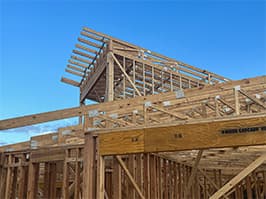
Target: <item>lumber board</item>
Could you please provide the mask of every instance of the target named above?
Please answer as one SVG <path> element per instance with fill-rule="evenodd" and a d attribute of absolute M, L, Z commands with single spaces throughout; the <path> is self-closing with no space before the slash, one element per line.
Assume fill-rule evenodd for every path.
<path fill-rule="evenodd" d="M 99 150 L 101 155 L 106 155 L 125 154 L 147 152 L 161 152 L 178 151 L 200 149 L 205 149 L 229 147 L 260 145 L 266 144 L 266 114 L 262 114 L 248 118 L 235 117 L 227 119 L 223 118 L 205 122 L 197 122 L 168 126 L 149 127 L 145 128 L 128 130 L 106 133 L 99 133 Z M 134 139 L 134 137 L 138 138 L 140 139 Z M 144 134 L 144 140 L 142 139 Z"/>
<path fill-rule="evenodd" d="M 144 130 L 140 129 L 141 130 L 135 130 L 127 132 L 116 132 L 112 133 L 112 137 L 113 138 L 110 137 L 111 134 L 100 134 L 99 137 L 99 151 L 101 155 L 127 154 L 127 151 L 131 151 L 134 153 L 140 153 L 144 151 Z M 111 143 L 109 139 L 113 139 L 111 141 Z"/>
<path fill-rule="evenodd" d="M 76 81 L 63 77 L 62 76 L 61 81 L 67 84 L 69 84 L 76 87 L 79 87 L 80 83 Z"/>
<path fill-rule="evenodd" d="M 33 150 L 31 153 L 31 160 L 33 163 L 42 162 L 60 161 L 63 161 L 65 158 L 65 152 L 64 148 L 45 148 L 47 149 L 37 150 Z"/>
<path fill-rule="evenodd" d="M 81 102 L 85 99 L 88 94 L 88 93 L 93 86 L 97 83 L 97 81 L 100 77 L 106 68 L 106 64 L 104 63 L 99 66 L 97 66 L 95 71 L 92 77 L 87 80 L 85 86 L 81 89 L 80 100 Z"/>
<path fill-rule="evenodd" d="M 156 104 L 161 103 L 165 101 L 170 101 L 171 105 L 178 104 L 190 103 L 190 102 L 194 104 L 196 101 L 201 102 L 205 97 L 208 98 L 209 96 L 226 93 L 226 92 L 231 93 L 234 86 L 241 85 L 241 87 L 245 87 L 254 85 L 260 87 L 260 89 L 266 89 L 266 76 L 257 77 L 235 81 L 214 85 L 206 86 L 202 88 L 195 88 L 184 90 L 185 98 L 176 99 L 176 92 L 170 92 L 147 96 L 142 96 L 136 97 L 132 99 L 118 100 L 118 101 L 102 103 L 97 105 L 90 105 L 65 109 L 37 114 L 2 120 L 0 120 L 0 130 L 8 129 L 30 125 L 73 117 L 77 117 L 81 116 L 89 110 L 100 109 L 103 111 L 110 112 L 114 111 L 117 113 L 126 113 L 126 111 L 136 110 L 143 106 L 143 102 L 149 101 Z M 88 90 L 95 80 L 91 79 L 91 84 L 85 86 L 83 95 L 81 99 L 85 98 Z M 104 70 L 105 66 L 104 64 L 101 68 Z"/>
<path fill-rule="evenodd" d="M 5 152 L 21 150 L 25 149 L 29 149 L 30 147 L 30 142 L 28 141 L 24 141 L 26 142 L 14 143 L 16 144 L 5 145 L 0 147 L 0 153 Z"/>
<path fill-rule="evenodd" d="M 207 74 L 211 75 L 211 76 L 221 80 L 231 80 L 220 75 L 207 71 L 184 63 L 168 57 L 158 53 L 154 52 L 152 52 L 149 50 L 141 47 L 124 41 L 108 35 L 103 33 L 98 32 L 87 27 L 85 27 L 84 26 L 83 31 L 94 34 L 101 37 L 108 38 L 109 40 L 113 40 L 115 42 L 124 46 L 132 48 L 133 50 L 136 49 L 141 50 L 146 52 L 153 57 L 157 57 L 160 59 L 165 59 L 165 60 L 173 63 L 177 63 L 180 65 L 184 66 L 189 69 L 196 71 L 200 73 Z"/>
<path fill-rule="evenodd" d="M 218 199 L 231 189 L 243 179 L 249 174 L 253 171 L 264 162 L 266 161 L 266 153 L 264 153 L 264 154 L 251 163 L 243 170 L 236 176 L 228 182 L 220 189 L 211 196 L 210 199 Z"/>

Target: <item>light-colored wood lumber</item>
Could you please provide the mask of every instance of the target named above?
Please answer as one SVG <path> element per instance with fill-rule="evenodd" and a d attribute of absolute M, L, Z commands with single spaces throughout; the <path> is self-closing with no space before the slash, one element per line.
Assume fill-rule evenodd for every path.
<path fill-rule="evenodd" d="M 120 68 L 120 69 L 123 73 L 127 79 L 133 87 L 138 94 L 140 97 L 141 95 L 140 91 L 136 88 L 135 84 L 133 83 L 131 79 L 126 72 L 122 66 L 117 59 L 113 54 L 111 54 L 113 58 L 117 64 Z"/>
<path fill-rule="evenodd" d="M 83 185 L 83 198 L 95 198 L 96 196 L 96 181 L 95 170 L 96 164 L 95 160 L 96 152 L 96 143 L 95 139 L 92 134 L 93 133 L 90 133 L 86 135 L 85 139 L 85 143 L 84 154 L 86 154 L 84 157 L 84 166 Z"/>
<path fill-rule="evenodd" d="M 79 72 L 74 71 L 70 69 L 65 69 L 65 71 L 73 75 L 80 76 L 78 77 L 82 77 L 85 75 Z"/>
<path fill-rule="evenodd" d="M 79 41 L 88 45 L 93 46 L 91 47 L 101 48 L 101 45 L 95 43 L 85 39 L 79 37 L 78 40 Z"/>
<path fill-rule="evenodd" d="M 137 192 L 139 196 L 141 199 L 145 199 L 145 198 L 139 187 L 135 181 L 133 177 L 127 168 L 125 164 L 120 156 L 116 156 L 116 158 L 118 161 L 121 167 L 122 167 L 130 181 Z"/>
<path fill-rule="evenodd" d="M 232 88 L 236 85 L 241 85 L 241 87 L 246 87 L 251 85 L 255 85 L 257 87 L 261 86 L 261 89 L 264 89 L 266 84 L 266 75 L 261 77 L 251 78 L 233 82 L 230 82 L 213 86 L 207 86 L 203 88 L 190 89 L 184 92 L 185 98 L 181 99 L 176 99 L 176 96 L 175 92 L 164 93 L 156 95 L 146 96 L 142 96 L 127 100 L 122 100 L 115 102 L 109 102 L 103 103 L 99 105 L 92 105 L 61 110 L 38 114 L 9 119 L 1 120 L 0 123 L 0 130 L 1 130 L 29 125 L 45 122 L 51 121 L 55 120 L 81 116 L 87 111 L 97 109 L 102 109 L 112 110 L 117 112 L 121 111 L 123 112 L 127 109 L 131 107 L 131 110 L 135 110 L 143 106 L 143 101 L 150 101 L 151 103 L 155 103 L 159 101 L 165 101 L 169 100 L 173 105 L 178 104 L 184 104 L 179 109 L 183 107 L 186 103 L 195 102 L 199 102 L 200 104 L 210 96 L 212 95 L 216 96 L 219 92 L 220 93 L 232 94 Z M 99 71 L 96 70 L 96 75 L 92 77 L 89 84 L 88 84 L 83 88 L 82 93 L 81 100 L 85 98 L 88 90 L 93 87 L 98 78 L 105 68 L 104 64 Z M 200 91 L 201 95 L 198 94 Z M 122 109 L 119 107 L 123 107 Z M 127 105 L 130 104 L 130 106 Z"/>
<path fill-rule="evenodd" d="M 79 87 L 80 83 L 76 81 L 63 77 L 61 79 L 62 83 L 63 82 L 71 85 L 77 87 Z"/>
<path fill-rule="evenodd" d="M 249 165 L 236 176 L 227 183 L 220 189 L 211 196 L 210 199 L 218 199 L 229 191 L 243 179 L 258 167 L 264 162 L 266 161 L 266 154 L 264 154 L 258 158 Z"/>
<path fill-rule="evenodd" d="M 195 177 L 197 173 L 199 163 L 203 153 L 203 150 L 199 150 L 199 151 L 196 158 L 195 162 L 193 166 L 191 174 L 189 178 L 188 183 L 185 189 L 185 197 L 186 197 L 190 194 L 187 192 L 189 192 L 194 180 L 195 180 Z"/>
<path fill-rule="evenodd" d="M 89 52 L 95 54 L 97 54 L 97 51 L 87 47 L 80 44 L 76 44 L 75 47 Z"/>
<path fill-rule="evenodd" d="M 100 133 L 99 136 L 100 153 L 103 155 L 125 154 L 129 153 L 148 152 L 180 151 L 184 150 L 218 148 L 225 147 L 250 146 L 266 144 L 266 135 L 265 137 L 266 130 L 264 126 L 266 122 L 266 115 L 262 114 L 255 117 L 233 117 L 225 119 L 218 119 L 207 122 L 190 123 L 173 126 L 168 125 L 164 127 L 159 126 L 157 127 L 148 127 L 143 129 L 121 130 L 117 132 L 105 133 Z M 252 128 L 255 127 L 260 127 L 255 131 L 243 133 L 234 133 L 222 134 L 223 130 L 229 129 L 241 129 Z"/>

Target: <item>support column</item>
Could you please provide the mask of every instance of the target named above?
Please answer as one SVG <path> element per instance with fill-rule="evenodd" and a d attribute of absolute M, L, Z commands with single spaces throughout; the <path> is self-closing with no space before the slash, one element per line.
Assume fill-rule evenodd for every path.
<path fill-rule="evenodd" d="M 44 164 L 44 181 L 43 190 L 43 194 L 44 198 L 49 198 L 49 169 L 50 171 L 49 167 L 49 163 L 47 162 L 45 163 Z"/>
<path fill-rule="evenodd" d="M 106 75 L 106 86 L 107 92 L 105 97 L 105 101 L 113 101 L 114 99 L 114 61 L 112 55 L 113 48 L 113 44 L 112 40 L 109 41 L 107 57 Z"/>
<path fill-rule="evenodd" d="M 54 162 L 50 163 L 49 178 L 50 182 L 49 180 L 49 185 L 50 199 L 56 199 L 56 164 L 57 163 Z"/>
<path fill-rule="evenodd" d="M 88 132 L 90 133 L 86 133 L 85 138 L 84 157 L 84 166 L 83 185 L 83 198 L 90 198 L 94 199 L 96 196 L 96 191 L 95 187 L 96 183 L 96 175 L 95 177 L 96 165 L 95 159 L 96 153 L 96 142 L 95 138 L 92 133 L 93 132 Z"/>
<path fill-rule="evenodd" d="M 63 199 L 68 199 L 69 197 L 69 174 L 68 165 L 69 167 L 67 160 L 69 156 L 69 149 L 66 149 L 65 152 L 65 158 L 63 166 L 63 178 L 62 193 Z"/>
<path fill-rule="evenodd" d="M 20 164 L 19 170 L 19 174 L 18 189 L 18 198 L 25 198 L 26 192 L 25 190 L 26 176 L 25 166 L 21 165 L 24 163 L 25 163 L 25 155 L 23 154 L 22 158 L 19 160 Z"/>
<path fill-rule="evenodd" d="M 80 155 L 80 148 L 77 148 L 76 151 L 76 155 L 75 170 L 75 186 L 74 199 L 79 199 L 80 197 L 80 173 L 81 171 L 80 167 L 80 163 L 78 159 L 79 159 Z"/>
<path fill-rule="evenodd" d="M 1 156 L 0 163 L 1 170 L 0 175 L 1 182 L 0 180 L 0 198 L 4 198 L 5 196 L 5 188 L 6 182 L 7 170 L 8 169 L 4 168 L 6 159 L 5 160 L 5 156 L 2 152 Z"/>
<path fill-rule="evenodd" d="M 27 195 L 27 199 L 36 199 L 38 188 L 39 169 L 39 163 L 34 163 L 30 162 L 29 165 L 29 169 L 28 186 Z"/>
<path fill-rule="evenodd" d="M 114 155 L 113 158 L 113 174 L 112 179 L 113 183 L 112 181 L 113 197 L 111 198 L 116 199 L 122 199 L 122 186 L 121 181 L 122 183 L 121 178 L 121 168 L 118 162 L 115 157 Z"/>
<path fill-rule="evenodd" d="M 97 199 L 104 199 L 105 191 L 105 164 L 104 157 L 98 154 L 97 157 Z"/>
<path fill-rule="evenodd" d="M 8 166 L 7 171 L 6 181 L 5 192 L 5 199 L 9 199 L 10 197 L 11 181 L 11 173 L 12 171 L 10 165 L 12 162 L 12 155 L 8 155 L 8 159 L 7 166 Z"/>
<path fill-rule="evenodd" d="M 13 170 L 12 180 L 11 191 L 11 199 L 15 199 L 16 197 L 17 184 L 18 176 L 18 167 L 14 167 Z"/>

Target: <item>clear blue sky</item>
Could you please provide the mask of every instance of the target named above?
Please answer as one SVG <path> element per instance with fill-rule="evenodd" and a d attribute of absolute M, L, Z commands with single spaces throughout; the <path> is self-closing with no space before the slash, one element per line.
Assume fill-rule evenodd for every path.
<path fill-rule="evenodd" d="M 266 1 L 243 0 L 186 1 L 102 1 L 91 1 L 27 0 L 0 0 L 0 32 L 1 36 L 0 45 L 0 119 L 42 112 L 70 107 L 78 106 L 78 89 L 67 85 L 60 82 L 61 76 L 65 74 L 64 70 L 72 50 L 82 27 L 86 26 L 147 48 L 185 62 L 211 71 L 233 79 L 238 79 L 266 74 Z M 7 132 L 0 132 L 0 143 L 2 138 L 7 142 L 12 142 L 12 138 L 6 139 Z M 25 128 L 11 131 L 14 132 L 23 132 L 28 130 Z"/>

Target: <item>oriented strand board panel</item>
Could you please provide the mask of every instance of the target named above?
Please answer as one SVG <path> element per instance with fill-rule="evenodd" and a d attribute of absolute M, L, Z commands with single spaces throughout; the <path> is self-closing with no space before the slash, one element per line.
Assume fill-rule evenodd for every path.
<path fill-rule="evenodd" d="M 100 154 L 106 155 L 119 154 L 127 154 L 130 150 L 130 153 L 139 153 L 144 151 L 144 131 L 145 130 L 141 129 L 139 130 L 125 131 L 110 133 L 105 133 L 99 134 L 99 150 Z"/>
<path fill-rule="evenodd" d="M 178 151 L 198 149 L 220 148 L 227 147 L 249 146 L 266 144 L 266 116 L 261 114 L 255 117 L 249 118 L 237 117 L 224 119 L 222 118 L 215 121 L 202 122 L 190 124 L 185 124 L 163 127 L 154 127 L 115 132 L 99 134 L 100 150 L 101 155 L 107 155 L 124 154 L 146 152 L 161 152 Z"/>
<path fill-rule="evenodd" d="M 188 124 L 176 126 L 163 127 L 155 128 L 151 128 L 145 129 L 145 152 L 153 152 L 176 151 L 184 150 L 201 149 L 216 148 L 225 147 L 244 146 L 266 144 L 266 116 L 263 117 L 246 119 L 241 119 L 222 121 L 224 120 L 213 122 L 194 124 Z"/>

